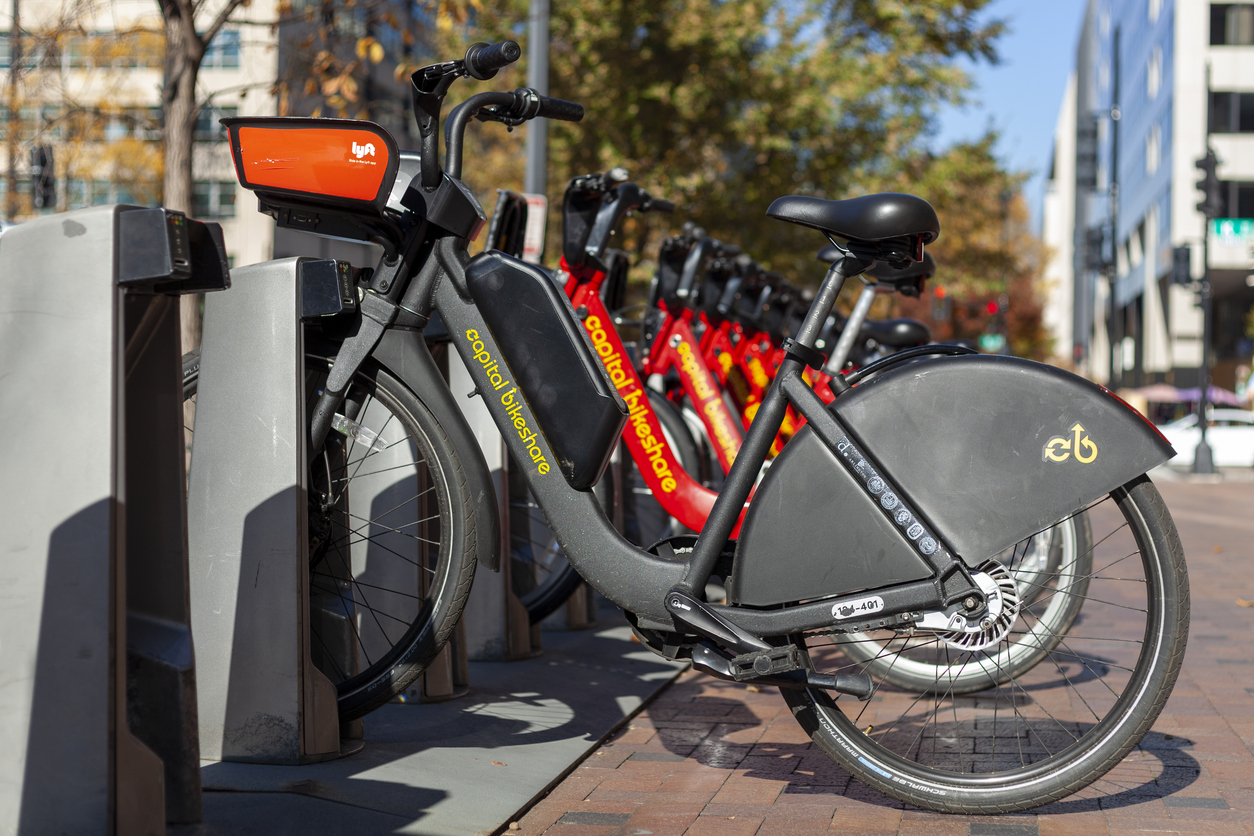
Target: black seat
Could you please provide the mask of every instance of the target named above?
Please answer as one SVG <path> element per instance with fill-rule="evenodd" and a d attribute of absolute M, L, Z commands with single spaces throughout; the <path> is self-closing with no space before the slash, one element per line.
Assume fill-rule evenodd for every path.
<path fill-rule="evenodd" d="M 902 348 L 925 344 L 931 341 L 931 330 L 923 323 L 913 319 L 900 318 L 881 321 L 865 321 L 860 331 L 860 336 L 873 339 L 880 344 L 894 348 Z"/>
<path fill-rule="evenodd" d="M 925 245 L 938 238 L 940 227 L 936 213 L 927 201 L 913 195 L 884 193 L 836 201 L 796 195 L 777 198 L 767 210 L 768 216 L 814 228 L 850 241 L 873 242 L 905 237 L 921 236 Z"/>

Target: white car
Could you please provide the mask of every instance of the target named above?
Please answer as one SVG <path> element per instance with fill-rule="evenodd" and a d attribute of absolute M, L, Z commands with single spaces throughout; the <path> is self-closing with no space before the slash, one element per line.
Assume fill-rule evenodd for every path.
<path fill-rule="evenodd" d="M 1254 467 L 1254 412 L 1235 409 L 1214 409 L 1209 412 L 1210 420 L 1207 429 L 1207 442 L 1211 449 L 1214 465 L 1229 467 Z M 1173 465 L 1192 465 L 1200 435 L 1195 412 L 1158 428 L 1179 454 L 1168 462 Z"/>

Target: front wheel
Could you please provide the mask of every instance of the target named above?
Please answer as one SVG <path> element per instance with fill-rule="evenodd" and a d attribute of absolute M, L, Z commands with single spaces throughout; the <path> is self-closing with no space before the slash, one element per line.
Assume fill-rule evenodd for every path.
<path fill-rule="evenodd" d="M 826 672 L 866 671 L 875 683 L 871 699 L 866 704 L 818 690 L 784 690 L 784 698 L 811 739 L 830 757 L 864 783 L 900 801 L 935 811 L 989 815 L 1033 808 L 1079 791 L 1115 768 L 1150 729 L 1170 694 L 1184 656 L 1189 616 L 1189 591 L 1182 547 L 1164 503 L 1151 482 L 1142 475 L 1086 510 L 1093 527 L 1091 565 L 1079 615 L 1056 637 L 1038 664 L 971 694 L 958 693 L 945 677 L 962 670 L 965 652 L 933 634 L 931 642 L 950 662 L 935 667 L 935 680 L 922 694 L 894 686 L 888 676 L 876 675 L 896 659 L 890 644 L 875 666 L 849 656 L 838 643 L 807 636 L 795 637 L 814 669 Z M 1074 585 L 1065 590 L 1044 591 L 1039 601 L 1078 590 Z"/>
<path fill-rule="evenodd" d="M 443 648 L 462 613 L 474 575 L 476 536 L 473 508 L 460 458 L 436 418 L 416 395 L 384 370 L 369 364 L 355 374 L 333 429 L 322 449 L 310 457 L 307 477 L 310 592 L 310 653 L 317 668 L 335 683 L 341 722 L 359 718 L 399 695 L 421 674 Z M 194 460 L 194 420 L 200 364 L 199 349 L 183 357 L 186 442 Z M 334 358 L 306 355 L 307 414 L 311 414 Z"/>

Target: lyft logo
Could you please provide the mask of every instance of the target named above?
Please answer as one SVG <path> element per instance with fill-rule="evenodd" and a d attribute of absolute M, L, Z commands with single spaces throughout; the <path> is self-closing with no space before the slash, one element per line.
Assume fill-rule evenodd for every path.
<path fill-rule="evenodd" d="M 359 145 L 354 141 L 352 145 L 352 151 L 359 160 L 366 155 L 375 156 L 375 148 L 372 142 L 364 145 Z"/>

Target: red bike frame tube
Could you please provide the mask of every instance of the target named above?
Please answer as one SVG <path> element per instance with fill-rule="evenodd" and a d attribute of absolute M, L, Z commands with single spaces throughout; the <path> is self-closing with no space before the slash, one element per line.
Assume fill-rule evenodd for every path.
<path fill-rule="evenodd" d="M 743 435 L 736 419 L 721 397 L 721 391 L 715 376 L 706 363 L 697 340 L 687 320 L 681 317 L 668 316 L 654 341 L 649 369 L 653 373 L 664 374 L 672 366 L 677 370 L 685 391 L 706 428 L 721 467 L 728 473 L 743 442 Z"/>
<path fill-rule="evenodd" d="M 626 352 L 599 293 L 605 275 L 590 268 L 584 272 L 593 278 L 581 284 L 572 277 L 565 287 L 575 309 L 580 309 L 584 327 L 619 393 L 628 405 L 629 417 L 623 433 L 623 438 L 645 481 L 662 507 L 686 527 L 694 531 L 701 531 L 718 494 L 698 483 L 685 471 L 667 442 L 658 419 L 650 406 L 643 383 Z M 743 511 L 731 535 L 737 537 L 743 518 Z M 560 267 L 571 275 L 563 258 Z"/>

